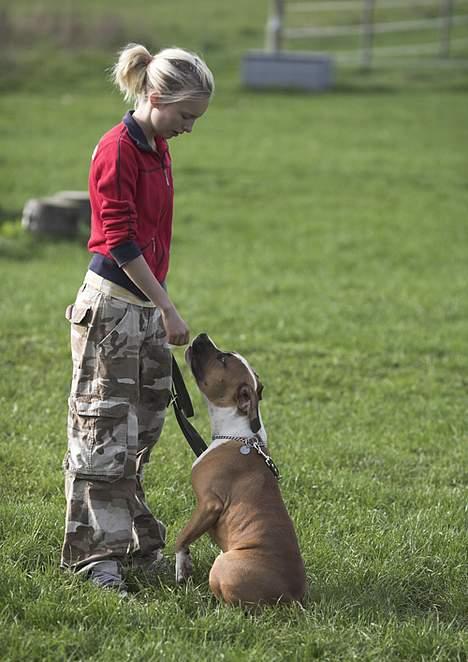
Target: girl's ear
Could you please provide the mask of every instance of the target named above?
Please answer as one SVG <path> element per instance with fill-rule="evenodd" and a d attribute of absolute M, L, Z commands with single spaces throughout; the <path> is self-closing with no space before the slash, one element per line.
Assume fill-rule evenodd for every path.
<path fill-rule="evenodd" d="M 237 395 L 237 405 L 239 412 L 247 416 L 248 416 L 250 425 L 252 432 L 257 433 L 261 427 L 258 409 L 258 398 L 257 394 L 249 384 L 244 383 L 238 388 Z"/>
<path fill-rule="evenodd" d="M 158 93 L 154 91 L 150 93 L 149 98 L 148 96 L 152 108 L 156 108 L 159 109 L 161 105 L 160 100 Z"/>

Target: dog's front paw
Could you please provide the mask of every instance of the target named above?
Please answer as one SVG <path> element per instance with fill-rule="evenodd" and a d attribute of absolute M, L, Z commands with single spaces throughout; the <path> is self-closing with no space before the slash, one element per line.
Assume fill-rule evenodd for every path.
<path fill-rule="evenodd" d="M 182 583 L 191 577 L 193 572 L 193 565 L 191 555 L 189 549 L 185 550 L 182 550 L 176 553 L 176 581 L 178 584 Z"/>

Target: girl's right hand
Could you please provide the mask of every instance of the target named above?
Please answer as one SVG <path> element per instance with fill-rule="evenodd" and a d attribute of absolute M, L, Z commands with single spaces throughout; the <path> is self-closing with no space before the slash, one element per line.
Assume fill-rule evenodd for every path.
<path fill-rule="evenodd" d="M 168 337 L 167 339 L 168 343 L 177 346 L 184 345 L 189 342 L 190 334 L 189 328 L 185 322 L 180 316 L 174 306 L 162 311 L 164 326 Z"/>

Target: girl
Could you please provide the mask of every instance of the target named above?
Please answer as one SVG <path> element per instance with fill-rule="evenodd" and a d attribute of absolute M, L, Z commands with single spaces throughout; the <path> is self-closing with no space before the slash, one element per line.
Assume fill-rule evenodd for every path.
<path fill-rule="evenodd" d="M 189 341 L 189 329 L 166 293 L 165 281 L 168 270 L 172 226 L 173 186 L 167 140 L 184 133 L 190 133 L 197 119 L 205 113 L 215 88 L 212 74 L 200 57 L 179 48 L 165 49 L 152 56 L 144 46 L 131 44 L 122 51 L 113 71 L 114 80 L 127 100 L 134 99 L 136 111 L 127 112 L 122 122 L 105 134 L 95 148 L 90 168 L 89 189 L 92 214 L 89 248 L 93 258 L 73 306 L 66 309 L 71 328 L 73 371 L 68 420 L 68 450 L 65 460 L 67 511 L 61 566 L 85 575 L 97 585 L 125 592 L 121 566 L 127 561 L 150 570 L 161 559 L 166 527 L 149 512 L 142 485 L 143 469 L 161 432 L 171 389 L 171 359 L 168 343 L 181 346 Z"/>

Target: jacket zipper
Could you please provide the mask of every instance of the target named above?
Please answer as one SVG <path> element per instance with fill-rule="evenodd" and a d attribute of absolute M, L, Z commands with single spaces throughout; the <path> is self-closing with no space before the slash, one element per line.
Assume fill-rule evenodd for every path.
<path fill-rule="evenodd" d="M 162 169 L 165 177 L 166 183 L 169 188 L 170 184 L 167 171 L 166 168 L 164 164 L 164 155 L 161 160 Z"/>

